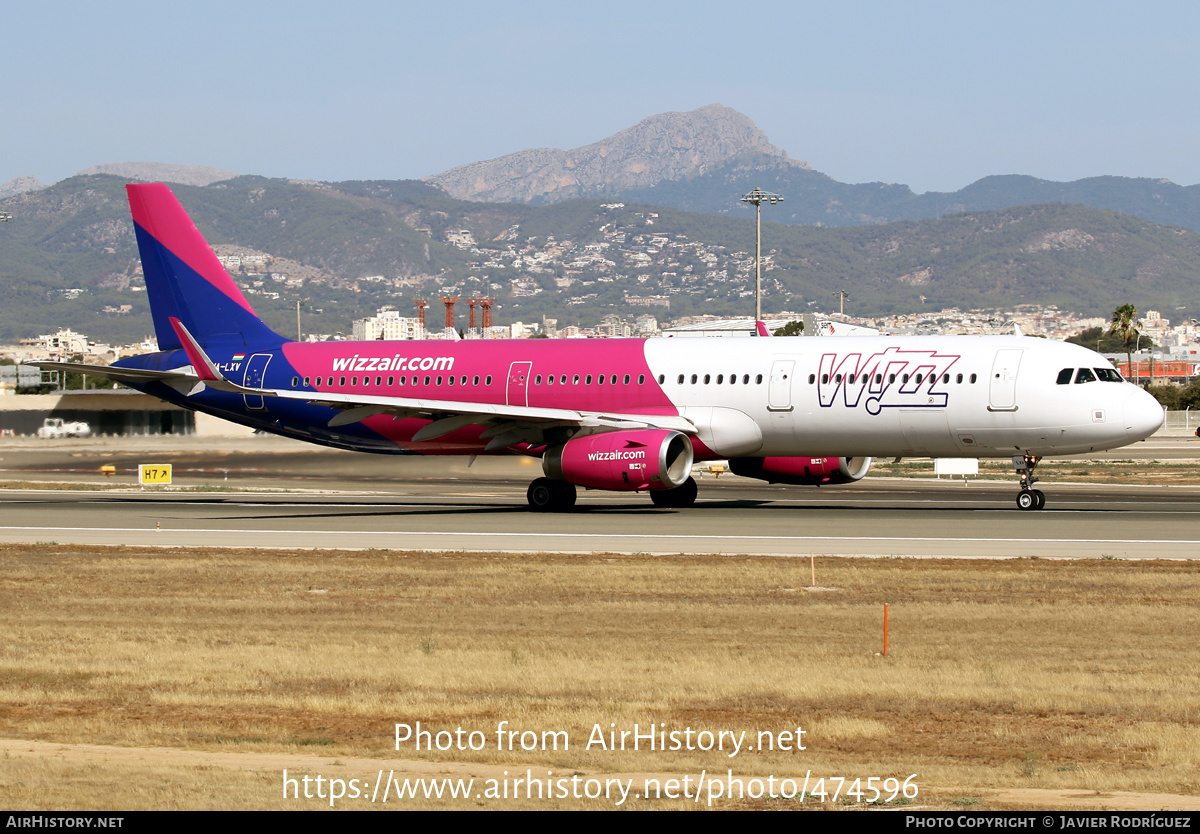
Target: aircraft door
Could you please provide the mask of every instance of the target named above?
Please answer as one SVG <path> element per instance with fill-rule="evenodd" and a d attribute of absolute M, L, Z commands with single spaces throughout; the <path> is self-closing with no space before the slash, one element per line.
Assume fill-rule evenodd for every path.
<path fill-rule="evenodd" d="M 1016 386 L 1017 374 L 1023 351 L 1023 349 L 1007 349 L 997 350 L 991 373 L 989 391 L 989 411 L 1017 411 Z"/>
<path fill-rule="evenodd" d="M 777 359 L 773 363 L 769 382 L 768 399 L 768 411 L 791 411 L 793 408 L 791 395 L 793 370 L 795 364 L 794 360 Z"/>
<path fill-rule="evenodd" d="M 508 380 L 506 401 L 508 405 L 523 406 L 528 406 L 528 392 L 529 378 L 531 373 L 532 361 L 514 362 L 510 365 L 510 370 Z"/>
<path fill-rule="evenodd" d="M 264 388 L 265 372 L 272 357 L 272 354 L 254 354 L 247 361 L 243 379 L 243 386 L 253 388 Z M 264 396 L 251 394 L 244 394 L 245 407 L 250 410 L 265 410 Z"/>

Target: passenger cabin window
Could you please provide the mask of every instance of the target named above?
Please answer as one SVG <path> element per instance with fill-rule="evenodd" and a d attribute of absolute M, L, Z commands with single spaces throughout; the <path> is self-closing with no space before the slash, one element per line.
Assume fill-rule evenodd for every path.
<path fill-rule="evenodd" d="M 1076 374 L 1075 383 L 1078 384 L 1089 383 L 1097 380 L 1091 369 L 1085 368 L 1079 368 Z"/>
<path fill-rule="evenodd" d="M 1064 368 L 1058 374 L 1056 384 L 1061 385 L 1070 384 L 1074 373 L 1074 368 Z"/>

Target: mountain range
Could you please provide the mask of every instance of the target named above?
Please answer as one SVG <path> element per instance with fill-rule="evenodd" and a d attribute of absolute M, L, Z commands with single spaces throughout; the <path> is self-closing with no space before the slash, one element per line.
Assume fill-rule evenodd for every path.
<path fill-rule="evenodd" d="M 690 112 L 659 114 L 591 145 L 567 151 L 555 149 L 531 150 L 454 168 L 424 179 L 465 200 L 548 204 L 578 197 L 611 198 L 701 212 L 748 216 L 740 197 L 755 186 L 784 196 L 786 201 L 770 208 L 769 219 L 787 224 L 838 226 L 868 225 L 1041 203 L 1071 203 L 1131 214 L 1160 223 L 1200 230 L 1200 185 L 1180 186 L 1163 179 L 1100 176 L 1069 182 L 1054 182 L 1021 175 L 988 176 L 956 192 L 916 194 L 906 185 L 882 183 L 845 184 L 788 157 L 745 115 L 716 103 Z"/>
<path fill-rule="evenodd" d="M 304 333 L 347 333 L 352 321 L 390 303 L 411 316 L 413 298 L 429 299 L 434 322 L 440 320 L 439 296 L 493 297 L 496 324 L 552 316 L 562 324 L 593 324 L 610 312 L 631 318 L 648 310 L 662 319 L 694 314 L 745 315 L 753 303 L 753 220 L 605 200 L 572 200 L 545 206 L 455 200 L 430 184 L 413 181 L 316 183 L 245 176 L 202 186 L 174 185 L 174 191 L 219 255 L 232 258 L 229 269 L 264 319 L 282 333 L 295 333 L 297 301 L 301 304 Z M 945 307 L 1003 309 L 1029 303 L 1102 316 L 1129 300 L 1141 308 L 1200 310 L 1200 233 L 1101 209 L 1050 203 L 879 225 L 833 228 L 764 223 L 764 310 L 829 310 L 834 290 L 850 290 L 847 312 L 859 315 L 936 311 Z M 69 326 L 102 341 L 133 342 L 150 332 L 151 324 L 122 177 L 76 176 L 45 189 L 0 200 L 0 209 L 14 216 L 0 227 L 0 343 Z"/>
<path fill-rule="evenodd" d="M 839 183 L 776 148 L 747 117 L 715 104 L 689 113 L 662 114 L 582 149 L 529 151 L 457 168 L 422 181 L 317 182 L 238 175 L 226 170 L 139 163 L 100 167 L 47 187 L 30 178 L 0 187 L 0 209 L 14 218 L 0 226 L 0 343 L 69 326 L 102 340 L 133 342 L 151 329 L 123 184 L 131 179 L 168 181 L 219 254 L 236 258 L 229 268 L 267 320 L 285 334 L 294 331 L 296 302 L 301 302 L 304 332 L 348 332 L 351 321 L 389 303 L 410 314 L 412 297 L 494 296 L 497 323 L 554 316 L 563 324 L 592 324 L 607 312 L 635 316 L 646 303 L 661 319 L 696 313 L 745 314 L 752 294 L 753 213 L 739 198 L 756 185 L 785 195 L 786 202 L 765 209 L 766 311 L 827 309 L 834 290 L 850 289 L 854 314 L 871 315 L 946 307 L 1007 309 L 1019 304 L 1052 305 L 1099 316 L 1130 300 L 1140 308 L 1200 310 L 1200 186 L 1182 187 L 1157 180 L 1102 177 L 1062 184 L 1015 176 L 989 177 L 952 194 L 915 194 L 903 185 Z"/>
<path fill-rule="evenodd" d="M 740 197 L 756 186 L 784 196 L 785 201 L 769 209 L 768 220 L 795 225 L 842 226 L 870 225 L 1042 203 L 1077 204 L 1130 214 L 1158 223 L 1200 230 L 1200 185 L 1181 186 L 1164 179 L 1099 176 L 1066 183 L 1017 174 L 991 175 L 954 192 L 915 193 L 907 185 L 890 183 L 842 183 L 789 156 L 745 115 L 717 103 L 691 111 L 658 114 L 590 145 L 568 150 L 541 147 L 460 166 L 423 178 L 455 198 L 472 201 L 546 205 L 578 198 L 616 199 L 707 213 L 750 216 Z M 110 174 L 135 180 L 204 185 L 238 176 L 223 169 L 155 163 L 124 163 L 93 166 L 80 175 Z M 0 184 L 0 199 L 46 187 L 31 175 Z"/>

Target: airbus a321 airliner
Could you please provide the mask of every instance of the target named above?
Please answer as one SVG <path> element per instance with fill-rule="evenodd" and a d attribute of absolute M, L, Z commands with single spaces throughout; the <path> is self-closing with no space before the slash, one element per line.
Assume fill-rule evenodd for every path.
<path fill-rule="evenodd" d="M 1164 412 L 1151 395 L 1124 380 L 1103 356 L 1079 346 L 1022 336 L 822 337 L 809 338 L 295 342 L 278 335 L 260 320 L 169 189 L 158 183 L 127 187 L 160 352 L 118 360 L 106 376 L 173 403 L 266 431 L 329 446 L 375 453 L 445 455 L 519 454 L 541 457 L 544 474 L 527 489 L 532 510 L 568 510 L 576 504 L 576 488 L 647 492 L 658 507 L 690 507 L 697 495 L 693 462 L 728 458 L 733 473 L 774 483 L 820 485 L 851 483 L 866 475 L 873 457 L 1011 458 L 1020 479 L 1017 507 L 1036 511 L 1046 504 L 1033 472 L 1041 457 L 1117 448 L 1145 438 L 1161 427 Z M 44 366 L 95 373 L 97 367 L 55 362 Z"/>

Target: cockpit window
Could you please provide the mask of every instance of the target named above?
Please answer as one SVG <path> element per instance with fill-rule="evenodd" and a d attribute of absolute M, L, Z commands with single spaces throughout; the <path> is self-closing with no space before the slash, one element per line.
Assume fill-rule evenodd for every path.
<path fill-rule="evenodd" d="M 1065 368 L 1060 371 L 1057 377 L 1057 385 L 1063 385 L 1070 384 L 1074 373 L 1074 368 Z"/>
<path fill-rule="evenodd" d="M 1094 370 L 1097 376 L 1101 381 L 1112 382 L 1122 382 L 1123 379 L 1117 370 L 1113 368 L 1095 368 Z"/>
<path fill-rule="evenodd" d="M 1081 368 L 1076 372 L 1075 384 L 1088 383 L 1096 381 L 1096 377 L 1090 369 L 1086 368 Z"/>

